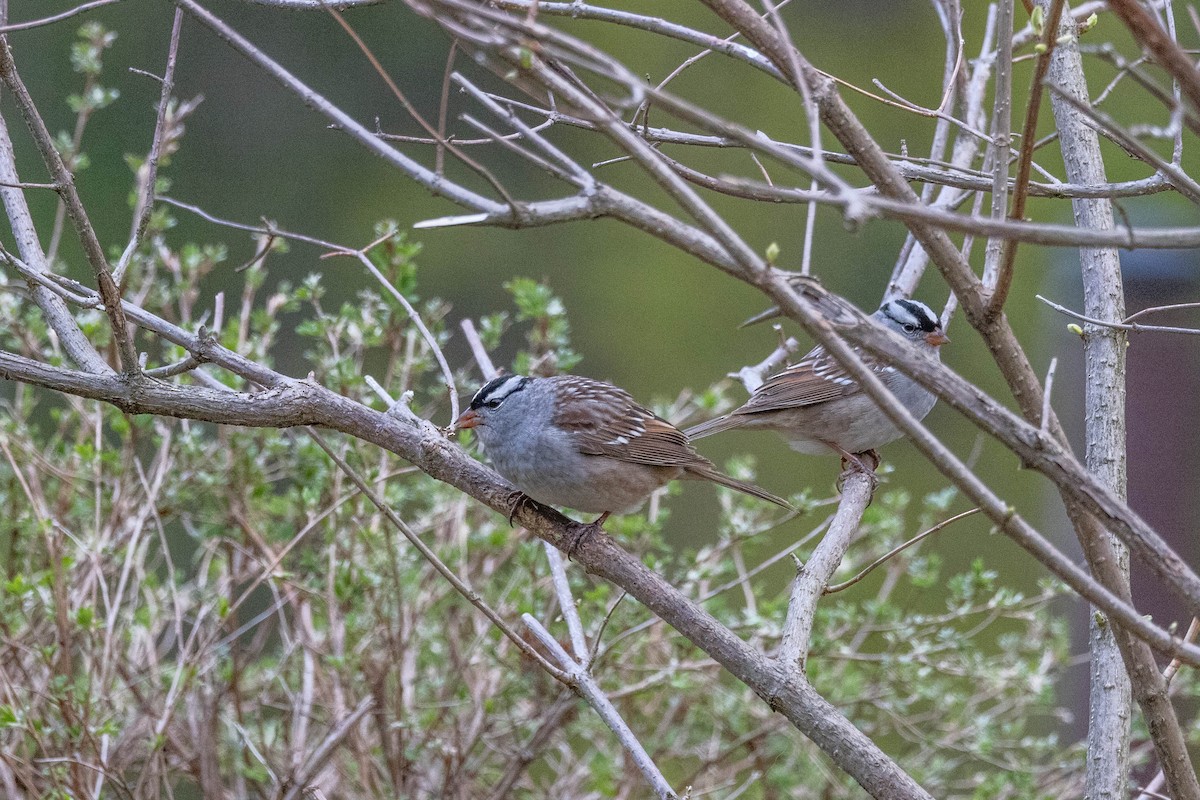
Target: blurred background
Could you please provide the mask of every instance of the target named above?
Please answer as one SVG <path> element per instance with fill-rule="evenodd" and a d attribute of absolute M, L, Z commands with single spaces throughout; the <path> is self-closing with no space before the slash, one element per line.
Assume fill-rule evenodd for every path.
<path fill-rule="evenodd" d="M 645 402 L 673 399 L 685 386 L 701 390 L 730 371 L 760 360 L 778 344 L 770 325 L 738 330 L 738 323 L 765 307 L 757 292 L 619 222 L 603 220 L 521 231 L 465 227 L 420 231 L 419 294 L 449 300 L 454 338 L 447 352 L 457 367 L 469 359 L 456 322 L 512 305 L 501 284 L 517 275 L 546 280 L 567 304 L 581 374 L 614 381 Z M 418 221 L 458 212 L 363 150 L 194 21 L 185 19 L 176 83 L 178 98 L 205 97 L 188 122 L 182 149 L 164 171 L 170 195 L 223 218 L 254 225 L 263 216 L 286 229 L 357 247 L 373 239 L 376 220 L 395 219 L 403 230 Z M 133 69 L 162 74 L 173 6 L 156 0 L 127 0 L 63 22 L 10 35 L 15 61 L 53 132 L 73 130 L 76 116 L 62 98 L 81 83 L 68 58 L 80 24 L 97 20 L 119 34 L 105 58 L 104 85 L 119 90 L 120 99 L 90 120 L 83 142 L 90 162 L 76 177 L 104 245 L 123 246 L 130 225 L 128 153 L 144 156 L 151 142 L 159 85 Z M 1197 513 L 1200 356 L 1193 338 L 1142 334 L 1130 346 L 1131 501 L 1193 564 L 1199 561 L 1191 528 Z M 944 40 L 928 2 L 794 0 L 783 13 L 793 37 L 814 65 L 861 87 L 879 78 L 892 90 L 928 108 L 939 104 Z M 209 0 L 206 5 L 318 91 L 366 125 L 397 134 L 421 134 L 340 27 L 325 12 L 288 12 L 227 0 Z M 1083 308 L 1077 256 L 1072 250 L 1022 246 L 1008 313 L 1038 372 L 1059 358 L 1053 402 L 1082 452 L 1081 343 L 1059 316 L 1033 298 L 1038 292 L 1073 308 Z M 450 41 L 437 27 L 394 2 L 345 14 L 412 102 L 431 119 L 436 117 Z M 743 65 L 713 55 L 672 82 L 673 91 L 783 140 L 805 142 L 808 128 L 799 101 L 770 78 Z M 849 231 L 835 208 L 818 210 L 812 267 L 827 286 L 870 311 L 878 302 L 905 238 L 903 225 L 879 219 Z M 973 454 L 984 478 L 1061 547 L 1076 552 L 1055 494 L 949 410 L 938 406 L 925 422 L 961 456 Z M 701 450 L 719 463 L 736 453 L 755 453 L 761 484 L 772 491 L 830 493 L 838 461 L 797 455 L 771 435 L 733 433 L 703 442 Z M 1194 251 L 1126 253 L 1129 309 L 1200 299 Z M 637 73 L 659 81 L 698 49 L 601 23 L 556 18 L 550 21 L 621 58 Z M 1046 573 L 976 516 L 941 534 L 931 544 L 954 570 L 981 553 L 1014 585 L 1027 586 Z M 805 207 L 764 204 L 708 197 L 755 249 L 778 243 L 782 266 L 799 266 Z M 851 106 L 885 149 L 927 156 L 934 121 L 844 91 Z M 334 302 L 372 283 L 353 260 L 320 260 L 321 250 L 297 244 L 269 261 L 270 282 L 323 272 Z M 206 281 L 210 291 L 238 292 L 243 276 L 234 269 L 256 253 L 252 239 L 178 210 L 173 240 L 227 243 L 231 257 Z M 977 336 L 957 318 L 943 359 L 1005 403 L 1012 404 Z M 706 521 L 716 508 L 711 487 L 690 484 L 672 501 L 668 537 L 695 546 L 714 535 Z M 571 192 L 491 145 L 471 149 L 519 199 L 550 198 Z M 922 496 L 946 484 L 905 442 L 886 447 L 883 458 L 896 468 L 885 485 Z M 1196 211 L 1171 193 L 1121 202 L 1121 212 L 1135 225 L 1197 224 Z M 1127 123 L 1166 124 L 1167 111 L 1127 82 L 1106 102 L 1105 110 Z M 723 25 L 695 2 L 659 0 L 618 4 L 725 35 Z M 556 127 L 551 137 L 586 165 L 618 154 L 596 135 Z M 599 168 L 600 178 L 679 213 L 632 165 L 620 163 Z M 1134 588 L 1141 608 L 1160 622 L 1180 618 L 1169 596 L 1139 577 Z M 675 151 L 702 169 L 745 173 L 751 168 L 744 153 Z M 18 22 L 73 8 L 76 0 L 11 0 L 9 21 Z M 1146 177 L 1151 171 L 1106 142 L 1110 181 Z M 1112 41 L 1130 57 L 1137 54 L 1114 21 L 1103 17 L 1084 44 Z M 984 4 L 969 3 L 964 22 L 968 57 L 978 54 Z M 1032 201 L 1029 216 L 1040 221 L 1070 222 L 1069 202 Z M 28 139 L 17 138 L 23 180 L 47 179 Z M 932 268 L 916 296 L 940 310 L 948 290 Z M 476 134 L 456 117 L 465 111 L 487 116 L 452 92 L 449 129 L 464 137 Z M 69 235 L 61 250 L 67 273 L 87 281 L 86 267 Z M 1016 116 L 1023 114 L 1032 61 L 1015 66 Z M 1094 97 L 1115 74 L 1111 66 L 1091 58 L 1087 63 Z M 300 348 L 278 354 L 283 370 L 299 377 L 307 372 Z M 29 194 L 47 231 L 55 209 L 50 193 Z M 1037 162 L 1061 176 L 1057 145 L 1040 150 Z M 413 144 L 403 150 L 432 164 L 433 147 Z M 465 54 L 455 64 L 484 81 Z M 651 112 L 651 124 L 671 124 L 664 114 Z M 1050 131 L 1047 106 L 1041 132 Z M 447 424 L 447 407 L 434 420 Z M 1077 602 L 1069 613 L 1085 618 Z"/>

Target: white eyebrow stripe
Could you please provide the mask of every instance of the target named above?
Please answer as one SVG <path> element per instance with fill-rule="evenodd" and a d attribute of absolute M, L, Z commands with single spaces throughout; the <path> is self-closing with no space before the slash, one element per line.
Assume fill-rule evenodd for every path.
<path fill-rule="evenodd" d="M 501 402 L 514 392 L 521 388 L 524 377 L 519 375 L 512 375 L 499 384 L 491 388 L 485 387 L 473 399 L 472 403 Z"/>
<path fill-rule="evenodd" d="M 922 330 L 936 330 L 940 324 L 938 318 L 928 306 L 916 300 L 895 299 L 885 304 L 881 310 L 888 317 L 902 326 L 911 325 Z"/>

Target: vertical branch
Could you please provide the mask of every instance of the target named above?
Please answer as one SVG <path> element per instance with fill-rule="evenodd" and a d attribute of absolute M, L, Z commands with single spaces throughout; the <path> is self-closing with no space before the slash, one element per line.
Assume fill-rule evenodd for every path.
<path fill-rule="evenodd" d="M 1094 798 L 1123 797 L 1127 787 L 1131 706 L 1131 686 L 1109 621 L 1094 610 L 1089 618 L 1091 665 L 1087 759 L 1087 795 Z M 1089 324 L 1084 335 L 1086 382 L 1085 388 L 1086 464 L 1114 492 L 1124 499 L 1126 487 L 1125 376 L 1126 332 Z M 1123 287 L 1118 252 L 1113 248 L 1079 250 L 1086 314 L 1099 319 L 1118 321 L 1125 317 Z M 1086 182 L 1107 180 L 1096 133 L 1075 110 L 1055 96 L 1051 98 L 1068 180 Z M 1053 79 L 1071 93 L 1086 100 L 1088 93 L 1081 60 L 1076 46 L 1057 47 L 1050 68 Z M 1110 200 L 1079 198 L 1072 201 L 1076 223 L 1081 227 L 1104 230 L 1113 228 L 1113 214 Z M 1098 534 L 1108 538 L 1119 568 L 1121 585 L 1112 589 L 1128 592 L 1129 550 L 1107 531 Z M 1075 24 L 1067 17 L 1066 32 L 1074 33 Z M 1059 29 L 1046 26 L 1051 36 L 1058 37 Z M 1034 86 L 1034 95 L 1042 93 L 1041 86 Z"/>
<path fill-rule="evenodd" d="M 1009 219 L 1020 222 L 1024 217 L 1031 171 L 1037 126 L 1043 94 L 1043 85 L 1056 45 L 1065 2 L 1061 0 L 1052 0 L 1046 5 L 1047 15 L 1041 49 L 1035 66 L 1024 124 Z M 1017 245 L 1016 240 L 1003 240 L 1001 244 L 994 273 L 994 286 L 989 286 L 990 294 L 987 300 L 987 314 L 994 317 L 1001 313 L 1013 278 Z M 1081 63 L 1078 70 L 1079 80 L 1084 81 Z M 1075 25 L 1067 14 L 1068 25 Z M 1007 151 L 1004 155 L 1005 169 L 1007 164 Z M 1084 98 L 1087 91 L 1084 84 Z"/>
<path fill-rule="evenodd" d="M 550 568 L 562 616 L 567 624 L 576 662 L 585 663 L 589 653 L 583 628 L 566 573 L 561 554 L 557 548 L 547 542 L 543 542 Z"/>
<path fill-rule="evenodd" d="M 1008 183 L 1012 129 L 1012 106 L 1013 0 L 1000 0 L 997 19 L 998 49 L 995 72 L 995 107 L 992 129 L 993 144 L 992 155 L 993 183 L 991 205 L 991 216 L 995 219 L 1004 218 L 1007 212 L 1008 200 Z M 990 238 L 986 246 L 983 282 L 990 291 L 995 288 L 1006 243 L 1005 239 Z"/>
<path fill-rule="evenodd" d="M 1154 692 L 1154 682 L 1160 677 L 1152 655 L 1096 609 L 1090 616 L 1091 677 L 1086 777 L 1086 794 L 1092 798 L 1125 797 L 1128 787 L 1130 722 L 1132 709 L 1130 672 L 1138 678 L 1138 696 L 1174 798 L 1196 797 L 1200 790 L 1187 758 L 1179 725 L 1165 692 Z M 1126 490 L 1126 450 L 1125 397 L 1127 333 L 1117 328 L 1088 324 L 1084 334 L 1087 467 L 1122 499 Z M 1068 181 L 1105 182 L 1106 176 L 1096 132 L 1066 99 L 1055 94 L 1051 99 Z M 1118 252 L 1113 248 L 1080 248 L 1086 315 L 1097 319 L 1119 321 L 1125 317 L 1123 286 Z M 1115 536 L 1075 512 L 1077 529 L 1093 572 L 1111 590 L 1124 597 L 1130 597 L 1128 550 Z M 1050 60 L 1048 75 L 1070 95 L 1086 100 L 1088 93 L 1079 50 L 1073 39 L 1063 39 Z M 1112 206 L 1108 199 L 1073 199 L 1075 222 L 1082 228 L 1108 230 L 1114 226 Z M 1049 36 L 1074 35 L 1077 26 L 1068 14 L 1063 25 L 1047 29 Z"/>

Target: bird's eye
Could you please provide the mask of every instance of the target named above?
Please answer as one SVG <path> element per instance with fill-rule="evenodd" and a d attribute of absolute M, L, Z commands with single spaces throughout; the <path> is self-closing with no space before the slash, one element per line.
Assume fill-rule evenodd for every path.
<path fill-rule="evenodd" d="M 912 333 L 916 331 L 916 326 L 912 324 L 903 324 L 903 330 L 908 333 Z"/>
<path fill-rule="evenodd" d="M 497 408 L 500 404 L 500 400 L 491 400 L 483 403 L 484 406 L 490 408 Z"/>

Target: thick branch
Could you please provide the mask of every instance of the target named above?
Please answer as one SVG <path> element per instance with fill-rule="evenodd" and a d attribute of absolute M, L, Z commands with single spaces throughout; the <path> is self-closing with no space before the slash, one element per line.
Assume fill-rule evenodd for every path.
<path fill-rule="evenodd" d="M 380 446 L 403 457 L 436 479 L 450 484 L 506 515 L 510 512 L 512 487 L 451 443 L 431 423 L 379 413 L 308 381 L 271 381 L 272 389 L 248 394 L 176 386 L 146 377 L 133 383 L 122 376 L 93 376 L 42 364 L 7 353 L 0 353 L 0 376 L 111 403 L 127 412 L 191 418 L 224 424 L 275 427 L 311 424 L 344 432 Z M 586 569 L 622 587 L 766 699 L 876 798 L 929 798 L 921 788 L 801 677 L 783 671 L 605 535 L 596 535 L 576 550 L 575 559 Z M 548 508 L 531 503 L 520 506 L 514 521 L 562 550 L 574 540 L 577 524 Z M 1200 651 L 1179 653 L 1200 664 Z"/>
<path fill-rule="evenodd" d="M 1132 698 L 1131 676 L 1137 676 L 1136 696 L 1151 731 L 1151 737 L 1174 799 L 1200 799 L 1200 784 L 1187 756 L 1185 740 L 1151 651 L 1096 611 L 1090 617 L 1091 674 L 1087 760 L 1087 794 L 1092 797 L 1120 797 L 1127 791 Z M 1084 335 L 1085 384 L 1086 466 L 1116 498 L 1125 499 L 1127 459 L 1125 409 L 1127 333 L 1113 327 L 1088 325 Z M 1081 56 L 1074 40 L 1075 24 L 1069 17 L 1066 22 L 1047 31 L 1056 37 L 1068 34 L 1051 58 L 1049 77 L 1062 90 L 1050 96 L 1066 171 L 1071 181 L 1103 181 L 1107 178 L 1097 134 L 1078 108 L 1089 100 Z M 1119 255 L 1113 248 L 1080 249 L 1086 314 L 1114 322 L 1125 318 L 1124 292 Z M 1094 575 L 1118 596 L 1130 599 L 1128 550 L 1121 540 L 1075 513 L 1076 530 Z M 1076 199 L 1072 201 L 1076 224 L 1081 228 L 1107 230 L 1114 228 L 1112 204 L 1107 199 Z"/>
<path fill-rule="evenodd" d="M 1068 500 L 1076 502 L 1117 533 L 1183 601 L 1189 610 L 1200 608 L 1200 579 L 1161 537 L 1121 500 L 1115 497 L 1054 438 L 1020 418 L 936 360 L 908 346 L 896 336 L 874 324 L 859 311 L 814 285 L 798 288 L 781 276 L 767 289 L 782 309 L 831 351 L 896 424 L 911 437 L 941 471 L 956 482 L 999 525 L 1085 597 L 1112 596 L 1107 590 L 1101 590 L 1026 524 L 903 408 L 838 333 L 913 377 L 1008 447 L 1026 464 L 1049 477 Z M 831 319 L 820 315 L 814 303 L 834 313 Z M 1122 616 L 1125 623 L 1137 620 L 1137 614 Z"/>
<path fill-rule="evenodd" d="M 971 325 L 979 331 L 1026 418 L 1040 423 L 1042 391 L 1039 380 L 1003 314 L 989 315 L 981 283 L 945 231 L 931 224 L 909 221 L 908 227 L 955 293 Z M 801 62 L 821 112 L 822 119 L 883 195 L 910 204 L 917 204 L 919 199 L 865 128 L 838 94 L 832 81 L 821 75 L 801 57 Z M 701 0 L 728 23 L 741 32 L 782 71 L 796 49 L 773 28 L 761 21 L 750 6 L 742 0 Z M 1064 437 L 1056 420 L 1052 420 L 1049 428 L 1060 440 Z"/>

